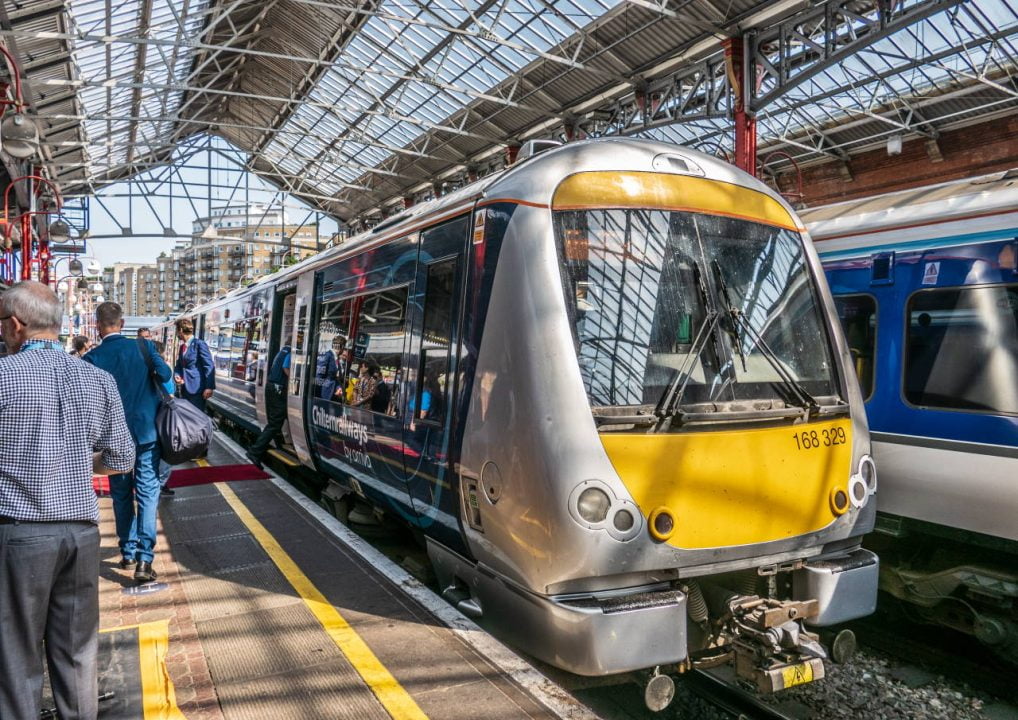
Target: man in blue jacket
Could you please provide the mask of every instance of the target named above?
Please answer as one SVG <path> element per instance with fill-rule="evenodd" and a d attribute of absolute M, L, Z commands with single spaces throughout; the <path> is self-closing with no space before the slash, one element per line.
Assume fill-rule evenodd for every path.
<path fill-rule="evenodd" d="M 84 360 L 110 373 L 116 382 L 125 412 L 125 417 L 136 448 L 136 458 L 133 473 L 110 475 L 110 487 L 121 554 L 120 567 L 125 570 L 135 566 L 134 579 L 142 583 L 155 581 L 156 574 L 151 565 L 156 538 L 156 513 L 160 490 L 158 471 L 159 457 L 155 419 L 160 402 L 160 395 L 150 374 L 144 352 L 148 355 L 159 383 L 172 379 L 172 371 L 159 355 L 151 341 L 130 339 L 122 335 L 123 311 L 117 303 L 106 302 L 99 305 L 96 311 L 96 324 L 103 342 L 85 355 Z"/>
<path fill-rule="evenodd" d="M 204 412 L 207 399 L 211 397 L 215 388 L 215 364 L 207 344 L 202 340 L 194 336 L 194 327 L 191 318 L 179 318 L 175 324 L 180 345 L 174 370 L 176 383 L 180 388 L 182 397 Z"/>

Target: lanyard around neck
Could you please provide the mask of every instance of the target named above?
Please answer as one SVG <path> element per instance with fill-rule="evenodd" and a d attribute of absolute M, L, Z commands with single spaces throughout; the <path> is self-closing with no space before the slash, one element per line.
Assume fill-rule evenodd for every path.
<path fill-rule="evenodd" d="M 47 340 L 29 340 L 23 343 L 19 351 L 20 352 L 43 349 L 63 350 L 63 346 L 59 341 Z"/>

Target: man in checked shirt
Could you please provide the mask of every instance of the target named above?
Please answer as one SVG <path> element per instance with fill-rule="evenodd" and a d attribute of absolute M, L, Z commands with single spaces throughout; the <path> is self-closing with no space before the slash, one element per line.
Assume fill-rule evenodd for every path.
<path fill-rule="evenodd" d="M 98 713 L 97 653 L 99 549 L 98 508 L 91 475 L 130 472 L 134 463 L 134 447 L 115 382 L 110 374 L 66 353 L 57 339 L 63 312 L 54 291 L 44 284 L 25 280 L 0 296 L 0 331 L 12 354 L 0 359 L 0 719 L 27 720 L 40 717 L 44 646 L 57 713 L 64 720 L 95 720 Z"/>

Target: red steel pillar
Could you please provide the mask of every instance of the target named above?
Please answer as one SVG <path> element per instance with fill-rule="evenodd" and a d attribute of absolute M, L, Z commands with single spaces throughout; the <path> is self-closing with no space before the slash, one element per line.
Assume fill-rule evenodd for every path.
<path fill-rule="evenodd" d="M 505 156 L 506 166 L 510 166 L 515 163 L 521 147 L 520 143 L 509 143 L 505 149 Z"/>
<path fill-rule="evenodd" d="M 755 177 L 756 172 L 757 138 L 755 117 L 746 107 L 746 93 L 747 69 L 745 61 L 743 37 L 732 37 L 723 41 L 728 76 L 733 98 L 735 149 L 735 166 Z"/>
<path fill-rule="evenodd" d="M 20 228 L 21 232 L 22 254 L 21 280 L 31 280 L 32 248 L 33 250 L 32 234 L 33 230 L 32 225 L 32 214 L 25 212 L 20 217 Z"/>

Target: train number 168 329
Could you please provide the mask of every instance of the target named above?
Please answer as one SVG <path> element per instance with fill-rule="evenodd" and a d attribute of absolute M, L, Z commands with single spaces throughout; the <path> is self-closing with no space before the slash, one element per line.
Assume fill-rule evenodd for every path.
<path fill-rule="evenodd" d="M 804 431 L 792 433 L 798 450 L 807 450 L 822 447 L 829 447 L 834 445 L 845 444 L 847 441 L 845 430 L 840 427 L 824 429 Z"/>

